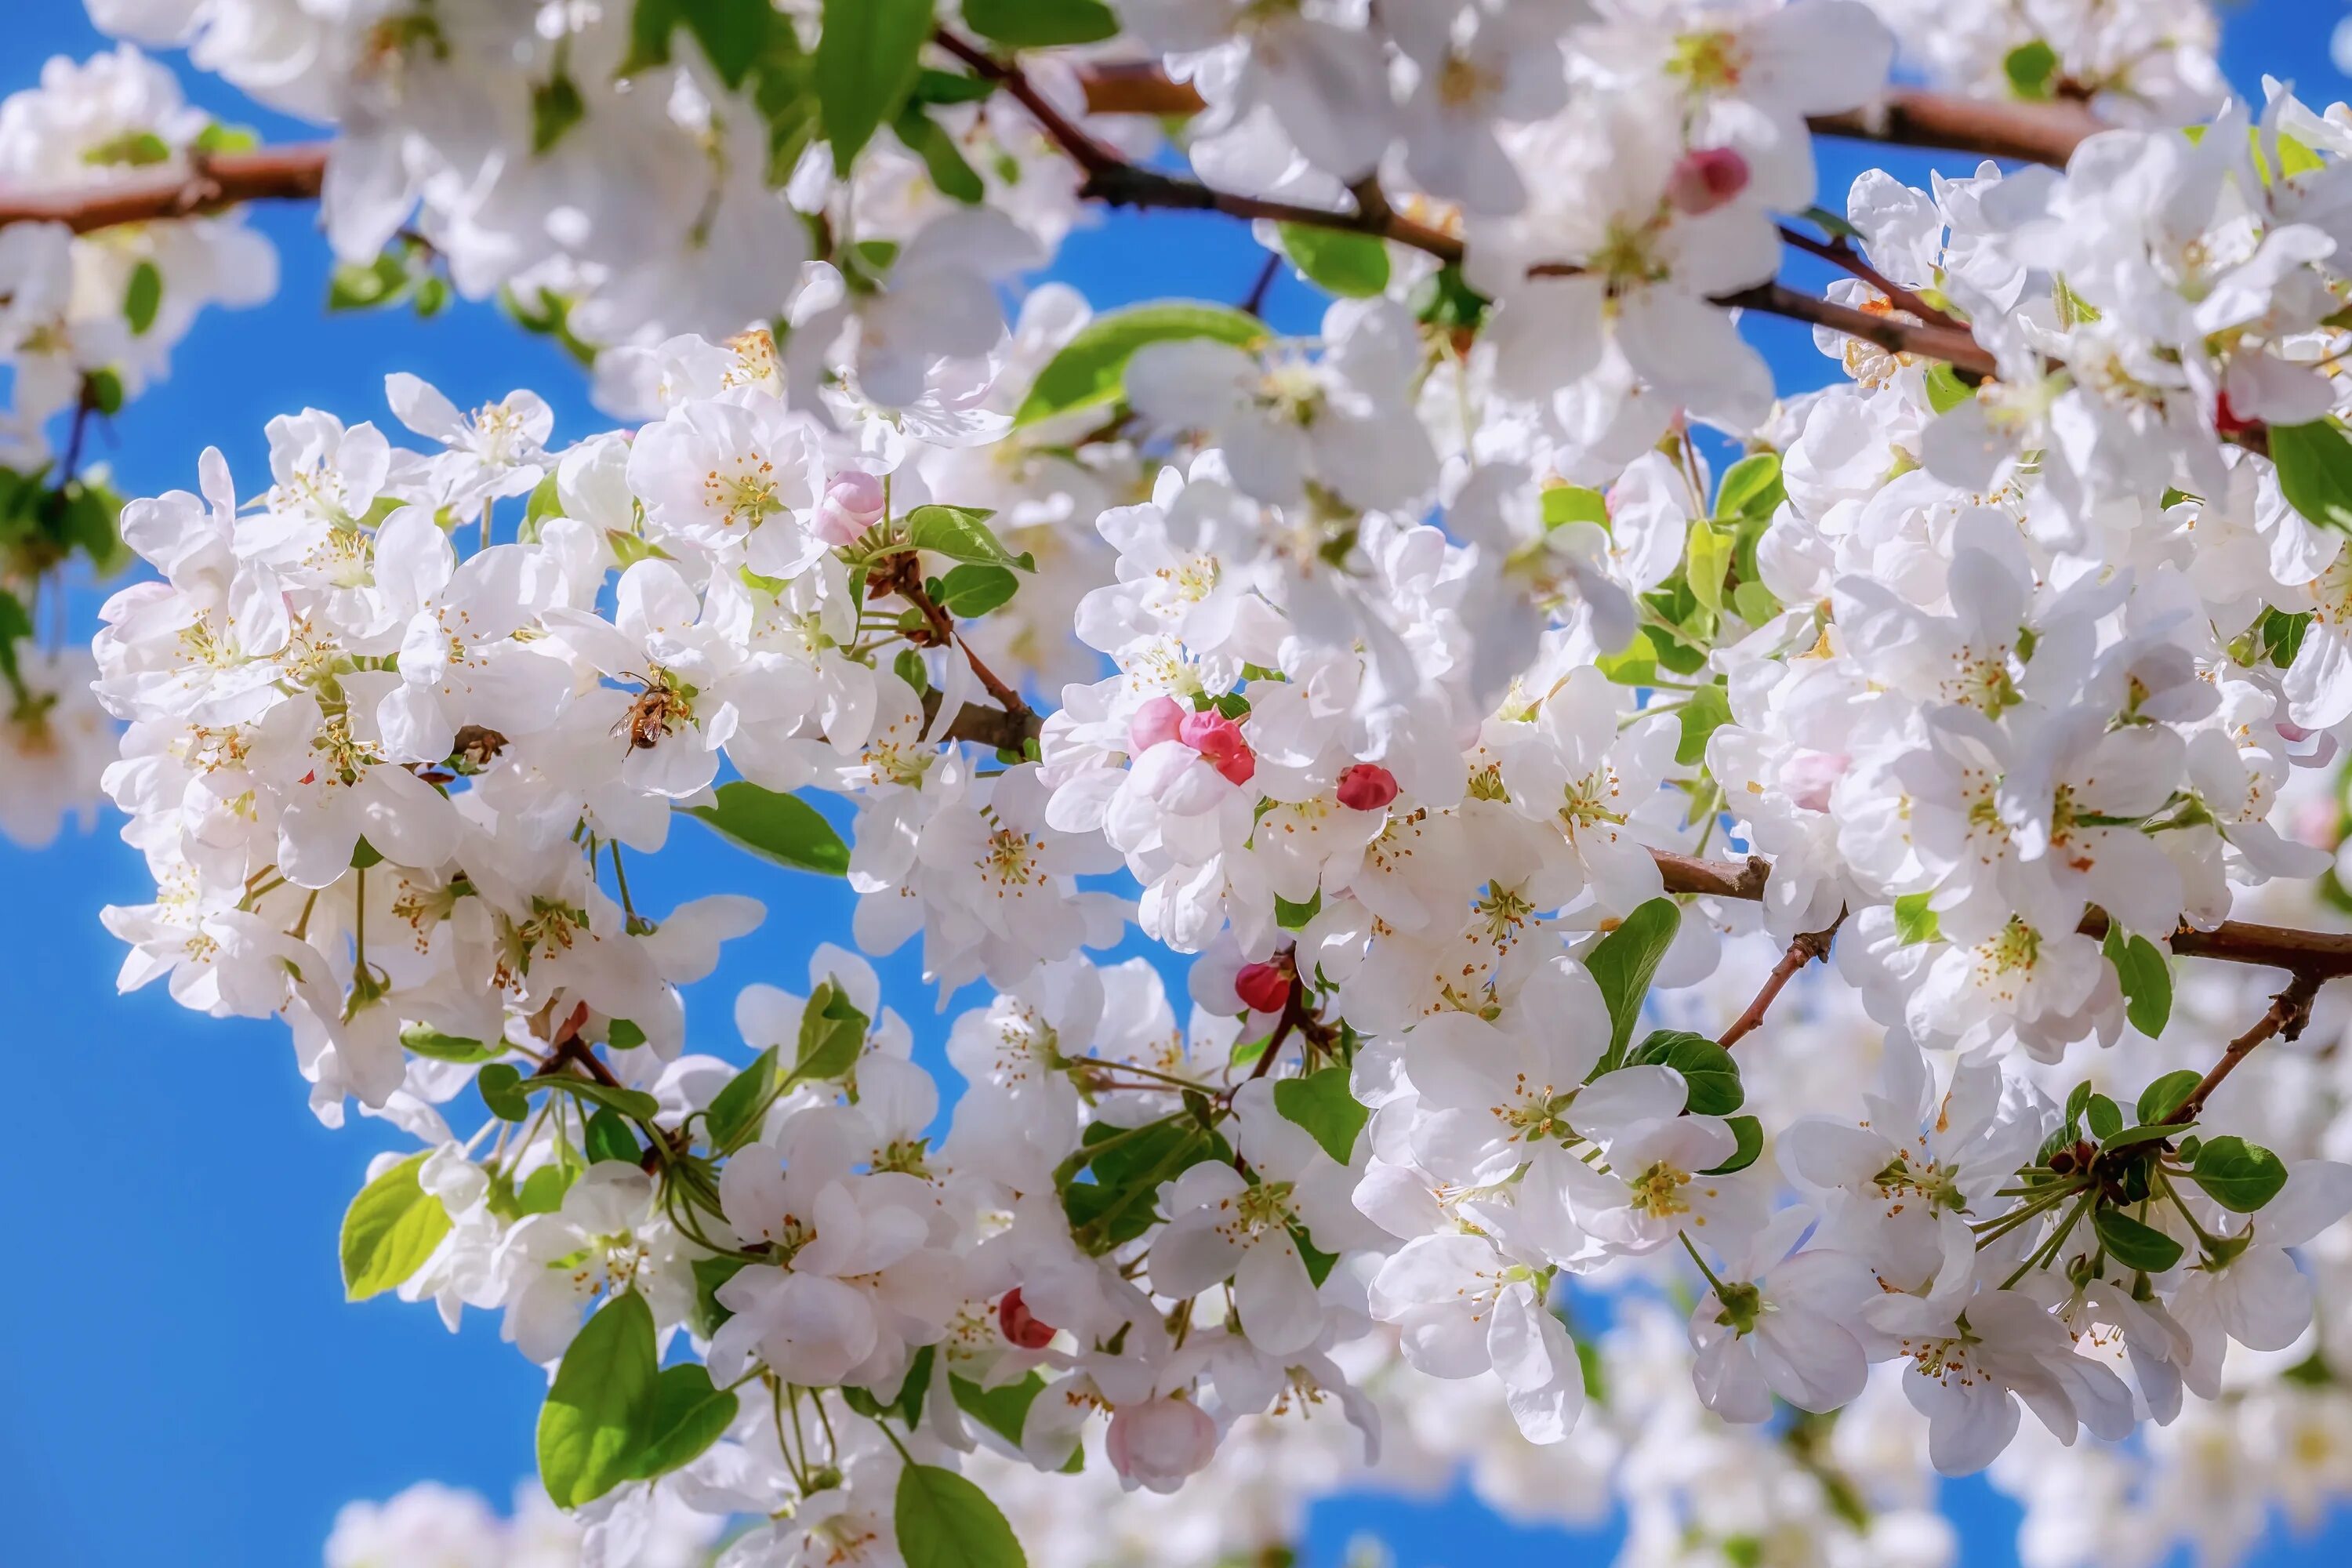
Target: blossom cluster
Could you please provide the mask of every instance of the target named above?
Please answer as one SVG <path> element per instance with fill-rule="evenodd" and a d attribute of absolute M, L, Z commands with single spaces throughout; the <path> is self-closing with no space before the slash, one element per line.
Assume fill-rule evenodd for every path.
<path fill-rule="evenodd" d="M 217 1016 L 283 1016 L 322 1121 L 359 1105 L 413 1141 L 374 1161 L 341 1237 L 348 1291 L 486 1311 L 548 1376 L 540 1479 L 611 1562 L 708 1518 L 744 1518 L 725 1563 L 1018 1562 L 1041 1488 L 1293 1487 L 1220 1525 L 1295 1536 L 1298 1497 L 1400 1444 L 1468 1463 L 1497 1499 L 1627 1497 L 1637 1561 L 1822 1526 L 1857 1561 L 1942 1560 L 1916 1472 L 2016 1467 L 2021 1428 L 2078 1452 L 2229 1410 L 2250 1355 L 2307 1360 L 2352 1173 L 2330 1128 L 2246 1098 L 2248 1053 L 2330 1026 L 2337 949 L 2223 940 L 2242 905 L 2331 886 L 2341 825 L 2288 816 L 2352 731 L 2352 411 L 2333 371 L 2351 342 L 2352 116 L 2221 92 L 2196 11 L 2064 6 L 1948 26 L 1898 5 L 1234 5 L 1219 0 L 1003 5 L 505 6 L 110 0 L 99 16 L 339 129 L 322 193 L 345 304 L 488 296 L 581 351 L 619 428 L 565 442 L 532 391 L 468 408 L 395 374 L 387 430 L 311 408 L 269 423 L 268 486 L 240 490 L 223 455 L 108 523 L 152 571 L 106 603 L 88 692 L 124 730 L 102 780 L 157 892 L 104 916 L 130 950 L 121 978 Z M 1241 309 L 1177 301 L 1097 314 L 1066 287 L 1014 291 L 1097 199 L 1233 210 L 1334 300 L 1305 336 Z M 1899 47 L 1952 80 L 2105 111 L 2063 167 L 1855 182 L 1842 217 L 1815 205 L 1813 127 L 1878 116 Z M 803 989 L 745 988 L 730 1057 L 693 1047 L 683 995 L 765 911 L 732 892 L 641 908 L 628 875 L 682 816 L 856 895 L 850 941 L 813 953 Z M 1734 311 L 1769 309 L 1789 240 L 1846 274 L 1812 310 L 1832 387 L 1781 396 Z M 1137 50 L 1202 104 L 1182 142 L 1198 186 L 1144 164 L 1158 133 L 1089 105 Z M 130 51 L 87 71 L 136 100 L 106 123 L 190 160 L 205 133 Z M 949 1024 L 947 1096 L 866 959 L 913 947 Z M 2290 969 L 2254 1028 L 2195 997 L 2199 952 Z M 230 293 L 153 262 L 122 323 Z M 247 244 L 226 216 L 140 225 L 135 245 Z M 60 70 L 20 118 L 79 126 L 89 82 Z M 78 411 L 121 349 L 61 370 Z"/>

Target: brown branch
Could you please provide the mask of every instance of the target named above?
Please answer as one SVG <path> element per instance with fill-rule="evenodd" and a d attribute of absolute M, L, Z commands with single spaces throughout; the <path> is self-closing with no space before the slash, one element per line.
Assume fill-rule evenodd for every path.
<path fill-rule="evenodd" d="M 2222 1056 L 2167 1120 L 2169 1124 L 2185 1124 L 2195 1121 L 2210 1094 L 2258 1045 L 2276 1035 L 2291 1041 L 2298 1037 L 2309 1019 L 2312 1003 L 2321 977 L 2299 971 L 2285 988 L 2275 995 L 2264 1016 L 2244 1034 L 2231 1041 Z"/>
<path fill-rule="evenodd" d="M 2212 929 L 2202 931 L 2184 926 L 2172 932 L 2168 942 L 2173 954 L 2282 969 L 2318 984 L 2352 974 L 2352 933 L 2326 932 L 2227 920 Z M 1716 861 L 1654 848 L 1651 850 L 1667 892 L 1760 901 L 1770 873 L 1769 863 L 1755 856 L 1743 862 Z M 2082 935 L 2103 938 L 2110 922 L 2105 912 L 2093 907 L 2076 928 Z"/>
<path fill-rule="evenodd" d="M 1929 304 L 1912 290 L 1893 282 L 1874 268 L 1843 235 L 1824 242 L 1784 225 L 1779 226 L 1780 237 L 1788 244 L 1830 263 L 1873 288 L 1892 304 L 1927 324 L 1965 331 L 1965 324 Z"/>
<path fill-rule="evenodd" d="M 187 170 L 88 190 L 22 195 L 0 191 L 0 226 L 23 222 L 58 222 L 80 234 L 121 225 L 190 216 L 247 202 L 264 200 L 315 200 L 321 192 L 328 153 L 326 143 L 305 143 L 193 159 Z"/>
<path fill-rule="evenodd" d="M 1811 963 L 1826 958 L 1834 936 L 1846 916 L 1843 910 L 1832 925 L 1815 932 L 1802 933 L 1792 940 L 1746 1010 L 1719 1036 L 1717 1043 L 1727 1050 L 1762 1024 L 1770 1006 L 1791 979 Z"/>

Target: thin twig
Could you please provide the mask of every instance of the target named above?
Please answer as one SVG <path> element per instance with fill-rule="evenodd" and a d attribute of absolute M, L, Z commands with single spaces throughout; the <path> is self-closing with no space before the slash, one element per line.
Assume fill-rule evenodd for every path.
<path fill-rule="evenodd" d="M 1283 264 L 1284 258 L 1279 252 L 1269 251 L 1251 288 L 1238 308 L 1250 316 L 1262 318 L 1266 299 Z"/>
<path fill-rule="evenodd" d="M 1830 926 L 1813 932 L 1801 933 L 1792 940 L 1746 1010 L 1722 1034 L 1717 1042 L 1727 1050 L 1761 1025 L 1770 1006 L 1791 979 L 1811 963 L 1826 958 L 1834 937 L 1846 916 L 1843 910 Z"/>
<path fill-rule="evenodd" d="M 1965 331 L 1965 324 L 1927 302 L 1915 292 L 1891 281 L 1868 262 L 1842 235 L 1825 242 L 1782 224 L 1778 230 L 1784 242 L 1832 264 L 1876 290 L 1898 309 L 1906 311 L 1924 323 Z"/>
<path fill-rule="evenodd" d="M 2256 1047 L 2275 1035 L 2291 1041 L 2298 1037 L 2309 1019 L 2313 1000 L 2322 977 L 2299 971 L 2273 999 L 2263 1017 L 2248 1031 L 2230 1042 L 2223 1054 L 2167 1121 L 2175 1125 L 2194 1121 L 2211 1093 Z"/>

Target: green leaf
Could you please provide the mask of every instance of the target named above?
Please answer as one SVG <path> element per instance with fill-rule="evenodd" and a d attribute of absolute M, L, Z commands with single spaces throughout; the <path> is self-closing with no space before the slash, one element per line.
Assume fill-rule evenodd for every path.
<path fill-rule="evenodd" d="M 2352 441 L 2341 423 L 2331 417 L 2302 425 L 2270 427 L 2269 447 L 2282 491 L 2291 506 L 2310 522 L 2352 531 Z"/>
<path fill-rule="evenodd" d="M 527 1120 L 530 1110 L 528 1094 L 520 1089 L 521 1074 L 511 1063 L 494 1062 L 481 1068 L 476 1080 L 478 1090 L 492 1114 L 507 1121 L 519 1122 Z"/>
<path fill-rule="evenodd" d="M 950 1375 L 950 1391 L 958 1406 L 980 1424 L 1018 1448 L 1021 1445 L 1028 1410 L 1045 1384 L 1041 1374 L 1034 1370 L 1019 1381 L 989 1388 L 959 1375 Z"/>
<path fill-rule="evenodd" d="M 986 525 L 992 510 L 934 504 L 917 507 L 907 517 L 909 540 L 918 547 L 965 563 L 1034 571 L 1034 562 L 1026 553 L 1016 555 L 1008 551 Z"/>
<path fill-rule="evenodd" d="M 1626 1065 L 1664 1065 L 1680 1073 L 1687 1087 L 1687 1109 L 1692 1114 L 1725 1116 L 1738 1110 L 1744 1101 L 1744 1089 L 1738 1068 L 1730 1053 L 1717 1042 L 1688 1031 L 1654 1031 L 1626 1058 Z"/>
<path fill-rule="evenodd" d="M 1099 1123 L 1087 1127 L 1079 1154 L 1087 1158 L 1077 1165 L 1065 1164 L 1069 1176 L 1090 1162 L 1093 1182 L 1068 1181 L 1062 1193 L 1065 1213 L 1074 1226 L 1094 1226 L 1097 1249 L 1117 1246 L 1143 1234 L 1154 1221 L 1154 1205 L 1159 1186 L 1200 1162 L 1230 1160 L 1233 1151 L 1223 1137 L 1188 1118 L 1171 1120 L 1126 1137 L 1124 1130 Z M 1087 1146 L 1118 1139 L 1099 1154 L 1090 1154 Z"/>
<path fill-rule="evenodd" d="M 609 1107 L 599 1108 L 588 1120 L 583 1137 L 583 1152 L 591 1163 L 605 1161 L 619 1161 L 635 1166 L 643 1157 L 643 1151 L 626 1118 Z"/>
<path fill-rule="evenodd" d="M 542 154 L 552 149 L 566 132 L 586 117 L 585 102 L 577 85 L 567 73 L 560 71 L 548 81 L 534 86 L 531 93 L 532 153 Z"/>
<path fill-rule="evenodd" d="M 571 1093 L 582 1100 L 640 1121 L 650 1121 L 659 1114 L 659 1103 L 651 1093 L 607 1085 L 595 1080 L 562 1074 L 536 1075 L 523 1083 L 524 1092 L 543 1086 Z"/>
<path fill-rule="evenodd" d="M 509 1217 L 518 1218 L 535 1214 L 551 1214 L 558 1211 L 577 1173 L 575 1167 L 562 1160 L 539 1167 L 526 1179 L 508 1206 Z"/>
<path fill-rule="evenodd" d="M 1321 896 L 1319 887 L 1306 902 L 1295 902 L 1275 895 L 1276 911 L 1278 928 L 1289 931 L 1300 931 L 1321 911 Z"/>
<path fill-rule="evenodd" d="M 1334 1065 L 1300 1077 L 1277 1080 L 1273 1090 L 1276 1108 L 1283 1117 L 1306 1130 L 1332 1159 L 1344 1166 L 1349 1163 L 1358 1135 L 1369 1120 L 1369 1110 L 1354 1099 L 1349 1088 L 1349 1072 L 1346 1067 Z"/>
<path fill-rule="evenodd" d="M 1928 905 L 1932 894 L 1923 892 L 1902 895 L 1894 901 L 1895 927 L 1901 945 L 1908 945 L 1941 940 L 1939 917 Z"/>
<path fill-rule="evenodd" d="M 327 308 L 331 312 L 385 307 L 404 297 L 411 282 L 408 265 L 404 256 L 388 249 L 371 263 L 341 263 L 331 271 Z"/>
<path fill-rule="evenodd" d="M 941 194 L 966 205 L 981 203 L 985 194 L 984 184 L 949 133 L 911 101 L 899 110 L 891 126 L 901 143 L 921 159 L 933 184 Z"/>
<path fill-rule="evenodd" d="M 2108 1097 L 2101 1093 L 2093 1093 L 2085 1103 L 2085 1120 L 2094 1138 L 2103 1141 L 2118 1133 L 2124 1125 L 2119 1107 Z"/>
<path fill-rule="evenodd" d="M 158 314 L 163 294 L 163 281 L 162 274 L 152 261 L 142 259 L 132 272 L 126 285 L 123 311 L 133 336 L 143 336 L 152 329 Z"/>
<path fill-rule="evenodd" d="M 610 1299 L 587 1321 L 564 1353 L 539 1419 L 536 1445 L 540 1476 L 551 1500 L 566 1510 L 592 1500 L 640 1473 L 640 1463 L 653 1435 L 658 1372 L 653 1316 L 644 1296 L 632 1289 Z"/>
<path fill-rule="evenodd" d="M 2146 938 L 2136 934 L 2127 937 L 2112 919 L 2102 944 L 2105 957 L 2115 968 L 2126 1001 L 2126 1015 L 2134 1027 L 2152 1038 L 2160 1036 L 2168 1020 L 2172 1004 L 2172 981 L 2163 952 Z"/>
<path fill-rule="evenodd" d="M 172 146 L 152 132 L 126 132 L 88 149 L 82 154 L 82 163 L 91 166 L 145 167 L 167 162 L 173 157 Z"/>
<path fill-rule="evenodd" d="M 211 157 L 252 151 L 260 145 L 260 134 L 253 127 L 213 121 L 206 124 L 194 140 L 193 146 L 197 153 Z"/>
<path fill-rule="evenodd" d="M 2159 1122 L 2143 1123 L 2124 1129 L 2102 1141 L 2103 1152 L 2114 1152 L 2174 1137 L 2185 1132 L 2193 1123 L 2174 1125 Z"/>
<path fill-rule="evenodd" d="M 1301 273 L 1328 292 L 1343 298 L 1368 298 L 1383 293 L 1391 278 L 1391 262 L 1384 242 L 1372 236 L 1307 224 L 1281 223 L 1276 226 L 1282 249 Z"/>
<path fill-rule="evenodd" d="M 111 368 L 100 368 L 85 374 L 84 382 L 85 390 L 91 406 L 97 413 L 110 416 L 120 412 L 124 404 L 125 393 L 120 375 Z"/>
<path fill-rule="evenodd" d="M 1724 584 L 1735 553 L 1734 535 L 1700 520 L 1691 524 L 1686 536 L 1685 579 L 1696 602 L 1719 615 L 1724 606 Z"/>
<path fill-rule="evenodd" d="M 403 1029 L 400 1037 L 404 1047 L 415 1054 L 435 1059 L 467 1064 L 476 1064 L 492 1061 L 507 1052 L 503 1044 L 495 1047 L 475 1040 L 448 1035 L 421 1024 L 410 1024 Z"/>
<path fill-rule="evenodd" d="M 933 106 L 980 101 L 992 95 L 999 83 L 986 79 L 928 68 L 919 68 L 910 97 L 911 101 Z"/>
<path fill-rule="evenodd" d="M 1930 368 L 1926 376 L 1926 390 L 1932 407 L 1938 415 L 1946 413 L 1973 398 L 1974 391 L 1960 380 L 1949 363 L 1938 362 Z"/>
<path fill-rule="evenodd" d="M 848 868 L 849 850 L 838 834 L 814 807 L 793 795 L 770 791 L 742 780 L 719 785 L 715 805 L 681 808 L 740 847 L 782 865 L 824 875 L 844 876 Z"/>
<path fill-rule="evenodd" d="M 920 49 L 932 26 L 932 0 L 823 0 L 821 33 L 815 53 L 815 83 L 824 137 L 831 145 L 836 174 L 846 177 L 856 156 L 879 126 L 894 119 L 915 83 Z M 764 11 L 768 0 L 757 0 Z"/>
<path fill-rule="evenodd" d="M 1751 626 L 1759 626 L 1781 612 L 1782 606 L 1769 588 L 1759 581 L 1747 580 L 1739 583 L 1732 592 L 1732 603 L 1735 612 Z"/>
<path fill-rule="evenodd" d="M 2052 81 L 2058 68 L 2059 58 L 2052 45 L 2042 39 L 2036 38 L 2013 48 L 2003 58 L 2002 68 L 2015 95 L 2021 100 L 2046 100 L 2052 95 Z"/>
<path fill-rule="evenodd" d="M 1769 519 L 1785 498 L 1780 455 L 1765 450 L 1741 458 L 1726 471 L 1718 487 L 1714 513 L 1717 520 Z"/>
<path fill-rule="evenodd" d="M 1114 401 L 1120 396 L 1127 365 L 1136 352 L 1152 342 L 1203 337 L 1247 348 L 1266 339 L 1270 330 L 1257 318 L 1229 307 L 1186 301 L 1169 301 L 1129 307 L 1095 317 L 1041 371 L 1016 415 L 1016 426 Z"/>
<path fill-rule="evenodd" d="M 422 1188 L 419 1175 L 427 1153 L 420 1152 L 397 1163 L 363 1187 L 348 1206 L 339 1239 L 341 1268 L 348 1301 L 366 1300 L 402 1284 L 420 1268 L 453 1226 L 441 1199 Z"/>
<path fill-rule="evenodd" d="M 1737 1138 L 1735 1153 L 1723 1163 L 1700 1173 L 1706 1174 L 1729 1174 L 1743 1170 L 1755 1163 L 1762 1150 L 1763 1137 L 1760 1121 L 1753 1115 L 1740 1114 L 1727 1117 L 1725 1121 Z"/>
<path fill-rule="evenodd" d="M 2284 1186 L 2288 1172 L 2275 1152 L 2232 1134 L 2203 1140 L 2198 1146 L 2189 1175 L 2213 1201 L 2234 1213 L 2252 1214 L 2265 1205 Z"/>
<path fill-rule="evenodd" d="M 2179 1069 L 2162 1076 L 2144 1089 L 2137 1103 L 2137 1116 L 2141 1124 L 2153 1124 L 2166 1121 L 2185 1101 L 2201 1079 L 2200 1075 L 2193 1069 Z"/>
<path fill-rule="evenodd" d="M 2177 1265 L 2183 1254 L 2182 1245 L 2167 1234 L 2104 1204 L 2094 1210 L 2093 1220 L 2097 1236 L 2110 1256 L 2130 1268 L 2158 1274 Z"/>
<path fill-rule="evenodd" d="M 1303 1226 L 1293 1224 L 1288 1228 L 1293 1243 L 1306 1268 L 1312 1285 L 1318 1289 L 1324 1284 L 1337 1262 L 1339 1255 L 1321 1251 L 1313 1245 L 1310 1235 Z"/>
<path fill-rule="evenodd" d="M 1612 1028 L 1611 1043 L 1598 1068 L 1606 1071 L 1621 1064 L 1656 968 L 1679 929 L 1679 907 L 1670 899 L 1662 897 L 1643 902 L 1590 949 L 1583 962 L 1601 989 L 1611 1016 Z"/>
<path fill-rule="evenodd" d="M 952 567 L 940 581 L 940 589 L 932 595 L 940 607 L 961 620 L 973 619 L 1011 601 L 1019 588 L 1019 580 L 1013 571 L 998 565 L 967 563 Z"/>
<path fill-rule="evenodd" d="M 756 1136 L 770 1104 L 795 1082 L 838 1080 L 855 1068 L 871 1022 L 832 978 L 815 987 L 803 1009 L 793 1066 L 785 1071 L 776 1047 L 767 1048 L 714 1097 L 706 1113 L 709 1139 L 715 1149 L 730 1152 Z"/>
<path fill-rule="evenodd" d="M 632 1468 L 632 1479 L 652 1479 L 681 1468 L 703 1453 L 723 1435 L 739 1412 L 740 1401 L 735 1392 L 714 1387 L 707 1368 L 700 1363 L 684 1363 L 661 1370 L 656 1378 L 645 1440 Z"/>
<path fill-rule="evenodd" d="M 1591 522 L 1607 530 L 1610 524 L 1605 496 L 1600 490 L 1581 486 L 1559 484 L 1546 486 L 1540 492 L 1542 521 L 1547 531 L 1578 521 Z"/>
<path fill-rule="evenodd" d="M 1708 740 L 1714 731 L 1731 720 L 1727 688 L 1719 682 L 1697 689 L 1677 711 L 1680 722 L 1680 735 L 1675 754 L 1678 764 L 1694 767 L 1705 761 Z"/>
<path fill-rule="evenodd" d="M 1025 1568 L 1024 1553 L 1003 1515 L 975 1484 L 957 1473 L 934 1466 L 909 1463 L 902 1468 L 895 1498 L 894 1521 L 899 1550 L 908 1568 Z"/>
<path fill-rule="evenodd" d="M 1801 216 L 1832 237 L 1858 241 L 1863 238 L 1861 232 L 1843 216 L 1829 209 L 1817 205 L 1807 207 Z"/>
<path fill-rule="evenodd" d="M 846 1385 L 841 1391 L 846 1404 L 858 1413 L 877 1421 L 894 1414 L 911 1433 L 918 1423 L 931 1380 L 931 1373 L 935 1359 L 935 1347 L 924 1346 L 913 1356 L 896 1392 L 887 1403 L 877 1398 L 869 1389 Z"/>
<path fill-rule="evenodd" d="M 1100 0 L 966 0 L 961 9 L 964 22 L 974 33 L 1017 49 L 1095 43 L 1112 37 L 1119 31 L 1117 18 Z"/>
<path fill-rule="evenodd" d="M 695 1284 L 695 1300 L 690 1324 L 698 1334 L 707 1339 L 733 1314 L 717 1300 L 717 1290 L 749 1264 L 747 1259 L 722 1257 L 695 1258 L 690 1266 Z"/>

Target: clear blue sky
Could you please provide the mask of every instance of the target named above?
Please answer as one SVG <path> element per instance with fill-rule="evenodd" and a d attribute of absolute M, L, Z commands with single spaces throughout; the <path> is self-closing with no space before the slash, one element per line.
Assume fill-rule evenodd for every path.
<path fill-rule="evenodd" d="M 37 856 L 0 844 L 0 1005 L 13 1089 L 3 1147 L 19 1194 L 8 1287 L 0 1290 L 0 1559 L 31 1567 L 173 1564 L 253 1568 L 315 1563 L 337 1506 L 430 1478 L 503 1498 L 530 1467 L 541 1374 L 499 1341 L 494 1318 L 476 1313 L 453 1339 L 428 1307 L 342 1302 L 334 1255 L 339 1218 L 372 1153 L 399 1140 L 378 1123 L 331 1133 L 313 1120 L 279 1023 L 207 1020 L 173 1006 L 160 988 L 121 999 L 112 986 L 121 950 L 95 919 L 101 903 L 144 901 L 151 885 L 110 819 Z M 262 215 L 285 259 L 282 296 L 257 312 L 209 312 L 180 352 L 174 376 L 127 409 L 113 443 L 97 443 L 127 494 L 192 486 L 197 453 L 218 444 L 250 491 L 264 470 L 266 419 L 310 405 L 387 424 L 382 378 L 394 369 L 422 374 L 467 405 L 528 384 L 550 398 L 565 439 L 599 428 L 572 363 L 487 310 L 463 308 L 421 326 L 406 316 L 325 316 L 325 257 L 306 209 Z M 842 887 L 744 859 L 682 824 L 668 853 L 646 862 L 638 894 L 652 908 L 724 886 L 765 898 L 771 916 L 688 1000 L 698 1047 L 733 1049 L 728 999 L 753 979 L 800 985 L 813 942 L 846 932 L 852 900 Z M 1168 294 L 1234 300 L 1246 291 L 1259 256 L 1238 227 L 1213 217 L 1122 218 L 1071 242 L 1057 270 L 1103 305 Z M 1328 1568 L 1359 1529 L 1383 1534 L 1404 1568 L 1464 1568 L 1503 1552 L 1608 1556 L 1614 1542 L 1508 1529 L 1470 1504 L 1424 1508 L 1378 1498 L 1336 1501 L 1318 1511 L 1310 1557 Z M 2227 58 L 2233 79 L 2251 89 L 2264 68 L 2294 77 L 2319 104 L 2352 90 L 2327 65 L 2326 37 L 2342 10 L 2319 0 L 2258 0 L 2231 16 Z M 13 0 L 0 93 L 31 84 L 44 58 L 100 47 L 77 0 Z M 1969 1563 L 2012 1563 L 2014 1510 L 1979 1484 L 1950 1489 Z M 932 1016 L 910 951 L 879 967 L 935 1063 L 945 1025 Z M 1792 386 L 1818 379 L 1825 363 L 1787 323 L 1762 322 L 1756 333 Z M 226 120 L 258 125 L 273 141 L 303 135 L 206 79 L 191 94 Z M 2337 1563 L 2352 1554 L 2350 1522 L 2318 1541 L 2279 1545 L 2265 1563 Z M 1272 302 L 1281 325 L 1311 323 L 1316 300 L 1286 276 Z M 1858 164 L 1833 149 L 1824 154 L 1823 197 L 1833 207 Z M 85 635 L 96 596 L 79 605 Z"/>

